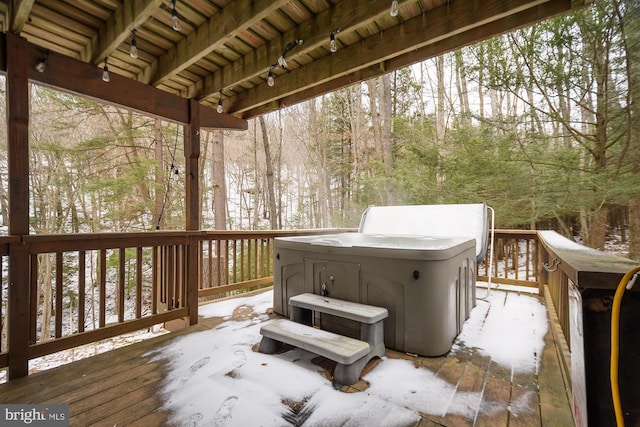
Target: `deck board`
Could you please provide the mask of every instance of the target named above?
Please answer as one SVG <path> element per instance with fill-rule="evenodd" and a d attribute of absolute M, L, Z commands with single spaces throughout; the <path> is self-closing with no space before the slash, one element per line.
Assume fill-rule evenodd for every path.
<path fill-rule="evenodd" d="M 483 398 L 478 409 L 475 420 L 475 427 L 488 427 L 507 426 L 509 418 L 510 386 L 510 371 L 492 361 L 488 366 L 483 391 Z"/>
<path fill-rule="evenodd" d="M 163 359 L 157 351 L 161 346 L 173 342 L 184 335 L 210 329 L 212 322 L 205 319 L 201 324 L 59 367 L 0 385 L 0 403 L 68 403 L 70 407 L 70 426 L 132 425 L 136 426 L 171 425 L 171 411 L 165 408 L 163 382 L 169 374 L 170 360 Z M 545 336 L 545 346 L 540 358 L 539 372 L 519 373 L 497 363 L 473 348 L 458 346 L 445 357 L 420 357 L 388 350 L 387 359 L 403 359 L 412 361 L 416 369 L 426 369 L 439 379 L 448 383 L 446 413 L 420 413 L 421 420 L 414 427 L 444 426 L 539 426 L 543 427 L 573 425 L 570 406 L 562 377 L 554 339 L 550 327 Z M 368 386 L 364 380 L 348 391 L 365 394 Z M 332 367 L 319 361 L 319 370 Z"/>

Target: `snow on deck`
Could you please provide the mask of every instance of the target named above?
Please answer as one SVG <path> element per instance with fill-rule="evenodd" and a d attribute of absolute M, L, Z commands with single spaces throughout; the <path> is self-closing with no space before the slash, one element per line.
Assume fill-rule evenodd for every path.
<path fill-rule="evenodd" d="M 253 426 L 280 426 L 304 420 L 304 426 L 378 425 L 391 426 L 412 426 L 427 414 L 443 417 L 447 414 L 461 417 L 473 423 L 480 414 L 492 411 L 493 397 L 484 391 L 486 383 L 474 391 L 462 391 L 441 372 L 428 369 L 429 362 L 417 367 L 415 360 L 386 357 L 362 378 L 369 386 L 362 391 L 349 394 L 335 389 L 321 367 L 311 362 L 317 355 L 298 349 L 274 355 L 261 354 L 254 350 L 260 339 L 260 323 L 270 318 L 267 313 L 272 306 L 273 295 L 270 291 L 261 294 L 218 302 L 200 307 L 200 315 L 206 317 L 221 317 L 225 320 L 213 329 L 183 336 L 154 351 L 154 359 L 169 360 L 168 373 L 162 391 L 165 407 L 173 413 L 171 421 L 174 425 Z M 450 355 L 464 351 L 478 355 L 487 366 L 497 366 L 509 375 L 536 375 L 547 329 L 546 309 L 537 297 L 493 290 L 485 300 L 479 300 L 454 344 Z M 525 390 L 506 404 L 537 407 L 537 397 Z M 506 403 L 495 401 L 495 407 L 505 407 Z M 233 316 L 240 311 L 246 315 Z"/>

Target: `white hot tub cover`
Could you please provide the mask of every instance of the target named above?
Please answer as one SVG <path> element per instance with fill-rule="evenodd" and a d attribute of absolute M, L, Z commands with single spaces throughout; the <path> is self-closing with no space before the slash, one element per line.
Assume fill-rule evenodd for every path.
<path fill-rule="evenodd" d="M 421 236 L 436 238 L 460 238 L 475 239 L 476 245 L 476 259 L 478 263 L 484 260 L 488 242 L 488 233 L 489 229 L 487 207 L 486 203 L 476 204 L 449 204 L 427 205 L 385 206 L 373 206 L 366 209 L 361 218 L 359 229 L 359 233 L 379 235 L 390 235 Z"/>

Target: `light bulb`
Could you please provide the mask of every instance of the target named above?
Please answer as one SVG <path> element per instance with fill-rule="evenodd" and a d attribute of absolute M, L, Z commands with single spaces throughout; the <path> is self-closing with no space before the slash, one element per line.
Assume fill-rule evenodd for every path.
<path fill-rule="evenodd" d="M 172 11 L 173 28 L 175 31 L 179 31 L 182 29 L 177 12 L 174 8 Z"/>
<path fill-rule="evenodd" d="M 104 61 L 103 71 L 102 76 L 102 80 L 105 82 L 109 82 L 110 80 L 110 76 L 108 67 L 107 62 L 107 58 L 105 58 Z"/>
<path fill-rule="evenodd" d="M 138 52 L 135 40 L 132 40 L 130 50 L 130 56 L 135 59 L 138 58 Z"/>
<path fill-rule="evenodd" d="M 287 68 L 287 63 L 284 57 L 284 55 L 281 55 L 278 59 L 277 61 L 280 66 L 285 69 Z"/>
<path fill-rule="evenodd" d="M 217 106 L 217 113 L 223 113 L 223 109 L 222 102 L 220 99 Z"/>
<path fill-rule="evenodd" d="M 338 49 L 337 42 L 336 42 L 334 33 L 331 33 L 330 38 L 330 50 L 332 53 L 337 51 Z"/>
<path fill-rule="evenodd" d="M 270 70 L 267 78 L 267 82 L 268 86 L 273 87 L 275 84 L 275 79 L 273 74 Z"/>
<path fill-rule="evenodd" d="M 398 14 L 398 0 L 393 0 L 391 5 L 390 14 L 392 17 L 396 17 Z"/>
<path fill-rule="evenodd" d="M 44 57 L 36 64 L 35 68 L 38 72 L 42 73 L 46 70 L 48 63 L 49 52 L 47 51 Z"/>
<path fill-rule="evenodd" d="M 132 29 L 131 31 L 132 37 L 130 49 L 130 56 L 135 59 L 138 58 L 137 42 L 136 38 L 136 34 L 137 30 L 136 29 Z"/>

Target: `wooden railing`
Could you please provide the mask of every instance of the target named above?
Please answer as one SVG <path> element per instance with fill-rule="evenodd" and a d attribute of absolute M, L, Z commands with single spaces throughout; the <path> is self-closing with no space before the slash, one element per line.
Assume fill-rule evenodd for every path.
<path fill-rule="evenodd" d="M 197 323 L 198 301 L 253 289 L 273 283 L 271 250 L 274 237 L 325 233 L 338 230 L 303 230 L 299 231 L 207 232 L 170 232 L 62 235 L 34 235 L 0 238 L 0 271 L 2 282 L 0 297 L 0 368 L 9 367 L 9 379 L 27 375 L 29 360 L 71 348 L 144 329 L 178 319 L 187 319 L 188 324 Z"/>
<path fill-rule="evenodd" d="M 594 330 L 586 330 L 587 317 L 593 317 L 584 313 L 585 308 L 595 304 L 584 299 L 590 294 L 606 295 L 605 300 L 612 301 L 618 284 L 626 272 L 638 264 L 637 262 L 585 247 L 561 236 L 553 231 L 540 231 L 538 234 L 541 271 L 540 284 L 544 290 L 545 302 L 552 321 L 551 326 L 561 364 L 562 374 L 571 397 L 573 392 L 571 356 L 576 352 L 584 357 L 587 349 L 579 347 L 584 344 L 581 339 L 572 339 L 572 321 L 576 328 L 584 329 L 584 334 L 593 336 L 598 333 L 595 329 L 602 326 L 594 326 Z M 596 301 L 602 301 L 602 305 L 589 308 L 596 311 L 610 310 L 604 300 L 596 298 Z M 590 376 L 595 372 L 608 371 L 608 366 L 599 368 L 591 366 Z M 607 352 L 602 360 L 607 360 Z M 584 383 L 584 378 L 577 382 Z M 603 375 L 606 381 L 607 375 Z"/>
<path fill-rule="evenodd" d="M 29 313 L 29 321 L 17 328 L 10 324 L 10 334 L 14 334 L 12 344 L 17 340 L 16 334 L 24 334 L 27 358 L 31 359 L 148 327 L 175 319 L 189 317 L 197 318 L 197 310 L 188 304 L 189 249 L 195 238 L 194 234 L 179 232 L 151 233 L 23 236 L 20 243 L 26 252 L 24 268 L 28 268 L 29 299 L 22 309 Z"/>
<path fill-rule="evenodd" d="M 486 254 L 484 262 L 478 265 L 477 277 L 479 281 L 488 281 L 491 275 L 491 283 L 539 288 L 538 276 L 537 244 L 538 240 L 536 231 L 518 230 L 496 230 L 494 234 L 493 257 L 488 249 Z"/>
<path fill-rule="evenodd" d="M 202 302 L 227 296 L 233 293 L 244 292 L 273 284 L 273 239 L 277 237 L 322 234 L 353 231 L 352 229 L 314 229 L 316 230 L 234 232 L 230 231 L 208 231 L 199 236 L 199 251 L 200 255 L 198 289 L 198 298 Z"/>
<path fill-rule="evenodd" d="M 0 271 L 2 282 L 0 297 L 0 368 L 20 365 L 31 359 L 55 352 L 146 328 L 176 319 L 187 319 L 187 323 L 197 323 L 197 303 L 273 285 L 273 241 L 274 237 L 331 233 L 339 230 L 298 230 L 294 231 L 217 231 L 28 236 L 0 238 Z M 490 272 L 494 284 L 524 286 L 541 290 L 548 286 L 550 299 L 559 316 L 562 332 L 569 341 L 567 289 L 569 282 L 580 283 L 605 276 L 616 281 L 628 262 L 611 273 L 609 260 L 603 265 L 604 253 L 577 260 L 563 245 L 558 246 L 559 236 L 552 232 L 497 230 L 495 234 L 494 256 L 479 265 L 477 275 L 479 281 L 486 281 Z M 24 278 L 28 292 L 16 285 L 9 293 L 8 260 L 20 274 L 14 274 L 12 286 Z M 9 352 L 10 345 L 23 350 L 17 355 Z M 7 318 L 9 304 L 14 309 L 14 317 Z"/>
<path fill-rule="evenodd" d="M 573 286 L 577 289 L 605 289 L 614 290 L 618 283 L 627 271 L 638 264 L 630 260 L 585 247 L 566 238 L 553 231 L 538 231 L 542 272 L 541 285 L 549 290 L 548 295 L 556 312 L 563 335 L 570 349 L 571 343 L 569 304 L 569 287 Z"/>

